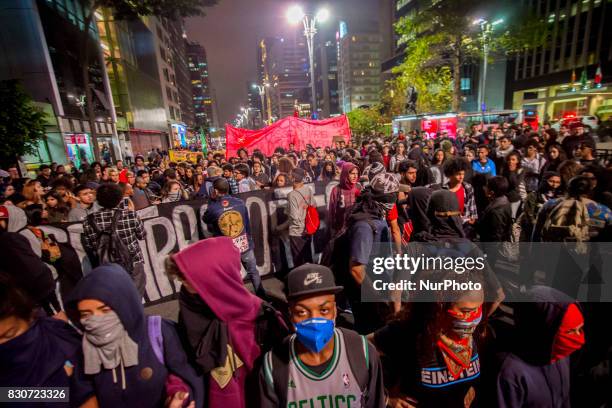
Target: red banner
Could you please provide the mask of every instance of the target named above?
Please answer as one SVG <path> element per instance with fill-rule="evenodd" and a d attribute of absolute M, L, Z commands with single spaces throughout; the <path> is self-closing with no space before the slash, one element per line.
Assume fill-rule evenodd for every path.
<path fill-rule="evenodd" d="M 267 156 L 271 156 L 277 147 L 288 149 L 290 142 L 294 144 L 296 150 L 303 150 L 309 144 L 315 147 L 321 147 L 332 146 L 332 139 L 336 136 L 342 136 L 346 142 L 350 141 L 351 134 L 347 117 L 344 115 L 322 120 L 310 120 L 293 117 L 286 117 L 265 128 L 258 130 L 253 130 L 237 128 L 226 123 L 226 157 L 232 157 L 237 156 L 237 151 L 241 148 L 246 148 L 250 154 L 255 149 L 259 149 Z"/>

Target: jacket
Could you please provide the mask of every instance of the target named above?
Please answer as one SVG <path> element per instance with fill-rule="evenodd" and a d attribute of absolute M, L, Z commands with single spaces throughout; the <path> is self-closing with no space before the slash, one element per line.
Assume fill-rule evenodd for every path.
<path fill-rule="evenodd" d="M 109 306 L 119 317 L 130 338 L 138 344 L 138 365 L 125 368 L 123 372 L 116 373 L 116 377 L 125 376 L 126 389 L 122 389 L 121 378 L 113 379 L 113 370 L 103 369 L 97 374 L 92 375 L 100 407 L 116 408 L 121 407 L 162 407 L 165 399 L 165 385 L 169 372 L 179 377 L 188 385 L 190 398 L 196 401 L 196 407 L 202 407 L 204 399 L 203 382 L 190 365 L 173 323 L 162 319 L 162 333 L 165 364 L 161 363 L 155 354 L 148 333 L 148 327 L 141 298 L 129 275 L 117 264 L 106 264 L 95 269 L 80 281 L 67 303 L 67 310 L 70 315 L 75 316 L 74 322 L 79 322 L 77 307 L 78 302 L 83 299 L 97 299 Z M 146 367 L 149 375 L 148 380 L 144 377 Z"/>
<path fill-rule="evenodd" d="M 511 237 L 512 213 L 510 204 L 506 195 L 495 199 L 487 206 L 478 224 L 477 230 L 480 236 L 480 242 L 509 242 Z"/>
<path fill-rule="evenodd" d="M 250 232 L 250 223 L 247 209 L 243 201 L 239 198 L 228 195 L 210 201 L 202 219 L 209 227 L 214 236 L 226 236 L 232 239 L 235 246 L 239 249 L 242 254 L 254 248 Z"/>

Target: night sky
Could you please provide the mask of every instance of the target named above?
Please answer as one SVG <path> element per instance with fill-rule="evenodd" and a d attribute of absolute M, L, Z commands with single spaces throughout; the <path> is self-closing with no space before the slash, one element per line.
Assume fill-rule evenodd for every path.
<path fill-rule="evenodd" d="M 220 0 L 220 4 L 208 10 L 206 16 L 188 19 L 186 23 L 188 40 L 197 41 L 205 47 L 207 52 L 211 85 L 216 93 L 220 125 L 232 120 L 239 112 L 240 106 L 246 104 L 247 93 L 246 84 L 257 80 L 257 56 L 256 52 L 258 40 L 266 36 L 282 36 L 292 29 L 285 19 L 286 10 L 293 4 L 300 3 L 305 10 L 309 7 L 316 8 L 316 4 L 326 4 L 333 16 L 325 25 L 336 26 L 339 18 L 346 20 L 351 32 L 351 27 L 368 25 L 377 30 L 378 8 L 379 0 L 333 0 L 326 2 L 304 1 L 298 2 L 286 0 Z"/>

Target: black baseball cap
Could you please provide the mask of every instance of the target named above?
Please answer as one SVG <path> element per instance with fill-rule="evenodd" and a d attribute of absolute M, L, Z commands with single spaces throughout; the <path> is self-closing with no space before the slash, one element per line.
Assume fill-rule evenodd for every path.
<path fill-rule="evenodd" d="M 307 295 L 315 295 L 325 293 L 337 293 L 343 290 L 343 286 L 337 286 L 331 269 L 322 265 L 307 263 L 294 269 L 288 274 L 287 281 L 287 299 L 290 300 Z"/>

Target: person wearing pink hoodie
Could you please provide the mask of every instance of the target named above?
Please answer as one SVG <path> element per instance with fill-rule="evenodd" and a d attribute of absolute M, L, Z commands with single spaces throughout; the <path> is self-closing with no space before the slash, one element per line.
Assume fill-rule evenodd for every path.
<path fill-rule="evenodd" d="M 179 330 L 185 341 L 190 358 L 205 377 L 207 408 L 243 408 L 247 407 L 247 379 L 252 373 L 255 361 L 262 352 L 284 338 L 289 331 L 278 319 L 272 308 L 245 288 L 240 272 L 241 264 L 239 252 L 229 237 L 214 237 L 197 242 L 168 258 L 166 262 L 166 271 L 171 277 L 175 277 L 183 283 L 179 296 Z"/>

